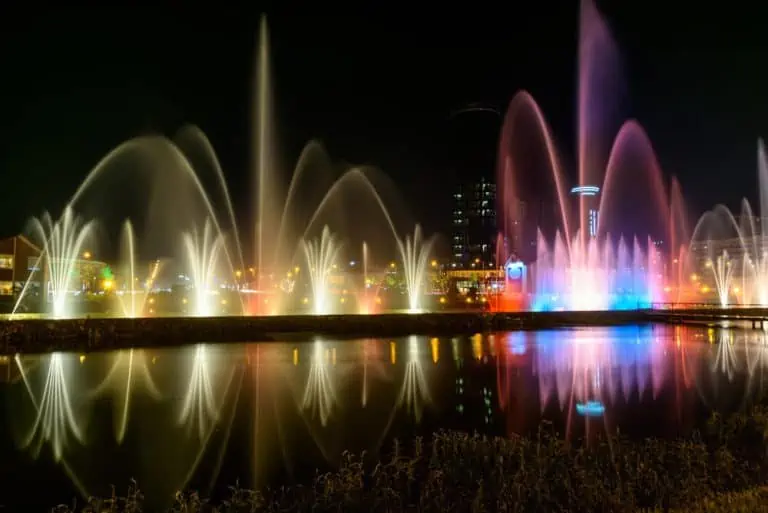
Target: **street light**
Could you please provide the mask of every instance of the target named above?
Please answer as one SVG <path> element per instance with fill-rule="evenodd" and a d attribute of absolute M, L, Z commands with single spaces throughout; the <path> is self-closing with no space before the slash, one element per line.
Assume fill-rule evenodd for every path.
<path fill-rule="evenodd" d="M 83 258 L 86 259 L 90 259 L 92 255 L 90 251 L 85 251 L 83 254 Z"/>

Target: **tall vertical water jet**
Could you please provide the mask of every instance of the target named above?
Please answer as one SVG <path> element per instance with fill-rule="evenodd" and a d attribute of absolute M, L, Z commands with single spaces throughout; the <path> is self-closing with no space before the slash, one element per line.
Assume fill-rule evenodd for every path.
<path fill-rule="evenodd" d="M 33 218 L 31 222 L 33 232 L 44 241 L 42 254 L 38 261 L 42 260 L 47 272 L 46 297 L 50 296 L 52 303 L 52 313 L 54 317 L 59 318 L 69 317 L 73 314 L 68 301 L 68 295 L 71 291 L 73 276 L 85 242 L 91 234 L 93 226 L 92 222 L 82 223 L 75 215 L 71 208 L 67 207 L 60 218 L 55 223 L 46 211 L 41 218 Z M 29 287 L 29 280 L 25 284 L 14 308 L 14 314 Z"/>
<path fill-rule="evenodd" d="M 131 221 L 127 219 L 123 225 L 121 236 L 120 258 L 121 272 L 124 280 L 122 294 L 118 295 L 123 317 L 134 318 L 142 316 L 145 311 L 145 306 L 153 283 L 157 276 L 160 267 L 158 262 L 152 267 L 149 275 L 145 280 L 141 280 L 137 274 L 136 236 Z"/>
<path fill-rule="evenodd" d="M 303 250 L 309 273 L 313 304 L 312 311 L 317 315 L 324 315 L 330 313 L 330 301 L 328 297 L 328 278 L 331 273 L 339 252 L 340 248 L 328 227 L 324 226 L 320 239 L 315 239 L 308 242 L 303 240 Z"/>
<path fill-rule="evenodd" d="M 221 234 L 216 234 L 209 220 L 207 218 L 201 235 L 196 229 L 191 233 L 186 233 L 182 236 L 194 289 L 195 301 L 195 311 L 197 316 L 210 316 L 213 312 L 209 297 L 212 291 L 213 281 L 219 254 L 223 246 L 223 238 Z"/>
<path fill-rule="evenodd" d="M 405 241 L 398 240 L 398 247 L 403 264 L 404 276 L 408 299 L 408 307 L 410 312 L 418 312 L 421 307 L 421 302 L 423 294 L 423 288 L 427 275 L 429 259 L 434 239 L 423 240 L 420 226 L 416 225 L 414 232 L 413 238 L 406 236 Z"/>
<path fill-rule="evenodd" d="M 592 0 L 581 0 L 580 12 L 577 89 L 578 129 L 578 177 L 580 186 L 597 186 L 603 182 L 603 175 L 610 137 L 610 123 L 613 112 L 617 106 L 617 92 L 619 88 L 617 71 L 618 59 L 615 43 L 603 19 Z M 582 194 L 579 198 L 580 242 L 585 244 L 588 234 L 587 197 Z"/>
<path fill-rule="evenodd" d="M 273 218 L 276 197 L 273 154 L 272 111 L 272 95 L 269 57 L 270 53 L 268 28 L 266 16 L 262 15 L 260 22 L 258 47 L 257 48 L 257 64 L 254 77 L 256 90 L 252 113 L 252 125 L 255 139 L 252 145 L 252 168 L 255 175 L 255 193 L 253 197 L 257 198 L 254 223 L 255 231 L 255 253 L 258 277 L 257 283 L 260 283 L 266 265 L 273 264 L 264 260 L 265 238 L 265 230 L 273 229 L 280 220 Z"/>

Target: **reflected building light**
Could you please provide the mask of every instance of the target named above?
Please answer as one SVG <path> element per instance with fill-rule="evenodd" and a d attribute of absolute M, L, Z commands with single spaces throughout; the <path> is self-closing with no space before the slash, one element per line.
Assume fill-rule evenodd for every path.
<path fill-rule="evenodd" d="M 114 395 L 115 400 L 113 402 L 115 408 L 114 423 L 116 442 L 122 443 L 127 428 L 131 399 L 136 381 L 140 382 L 149 396 L 156 400 L 160 399 L 161 395 L 151 375 L 147 361 L 146 352 L 142 350 L 131 349 L 127 351 L 118 351 L 115 355 L 115 359 L 106 377 L 95 389 L 92 394 L 95 398 L 110 392 Z"/>
<path fill-rule="evenodd" d="M 605 406 L 601 402 L 592 400 L 584 403 L 576 403 L 576 410 L 578 415 L 586 417 L 601 417 L 605 412 Z"/>
<path fill-rule="evenodd" d="M 328 363 L 330 358 L 330 352 L 325 348 L 324 343 L 317 340 L 314 344 L 314 349 L 311 361 L 309 375 L 306 383 L 302 400 L 302 409 L 310 412 L 313 418 L 318 418 L 323 426 L 325 426 L 332 412 L 333 407 L 337 400 L 335 391 L 329 371 Z"/>
<path fill-rule="evenodd" d="M 478 361 L 482 359 L 483 351 L 482 339 L 482 335 L 478 333 L 472 336 L 471 343 L 473 353 L 473 357 Z"/>
<path fill-rule="evenodd" d="M 457 408 L 456 406 L 457 412 L 461 415 L 464 411 L 463 401 L 464 391 L 464 381 L 462 377 L 455 378 L 455 390 L 457 398 Z"/>
<path fill-rule="evenodd" d="M 493 415 L 492 398 L 493 394 L 491 390 L 484 386 L 483 391 L 483 396 L 484 418 L 485 424 L 491 424 L 493 421 Z"/>
<path fill-rule="evenodd" d="M 178 424 L 186 424 L 189 430 L 197 423 L 199 439 L 204 439 L 206 433 L 215 423 L 218 419 L 218 411 L 215 405 L 212 383 L 210 376 L 210 359 L 205 344 L 196 345 L 192 371 Z"/>
<path fill-rule="evenodd" d="M 451 340 L 452 356 L 454 361 L 456 362 L 460 362 L 461 357 L 460 352 L 459 342 L 458 338 L 454 338 Z"/>
<path fill-rule="evenodd" d="M 84 445 L 84 436 L 76 420 L 69 393 L 64 365 L 65 356 L 61 353 L 54 353 L 49 356 L 49 362 L 47 374 L 41 397 L 37 399 L 19 355 L 16 355 L 16 362 L 30 398 L 37 413 L 32 427 L 22 443 L 25 448 L 31 447 L 35 458 L 37 458 L 44 442 L 50 443 L 55 461 L 61 461 L 63 453 L 69 442 L 70 436 L 80 443 Z"/>
<path fill-rule="evenodd" d="M 295 366 L 297 366 L 299 362 L 299 352 L 298 348 L 294 348 L 292 352 L 292 358 L 294 367 Z"/>
<path fill-rule="evenodd" d="M 393 365 L 396 363 L 396 343 L 393 341 L 391 341 L 389 346 L 390 348 L 390 360 Z"/>
<path fill-rule="evenodd" d="M 433 338 L 430 341 L 430 345 L 433 364 L 434 362 L 436 365 L 439 359 L 439 339 L 437 338 Z"/>

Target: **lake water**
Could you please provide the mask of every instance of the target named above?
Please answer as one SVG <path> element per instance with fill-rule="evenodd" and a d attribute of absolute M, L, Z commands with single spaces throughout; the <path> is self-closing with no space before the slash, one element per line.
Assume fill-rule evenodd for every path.
<path fill-rule="evenodd" d="M 307 482 L 318 469 L 332 469 L 344 451 L 389 451 L 395 438 L 406 443 L 445 427 L 501 435 L 531 432 L 547 419 L 565 436 L 586 440 L 619 430 L 628 436 L 673 436 L 701 426 L 712 410 L 735 411 L 761 399 L 768 382 L 768 335 L 760 330 L 695 327 L 647 326 L 502 333 L 475 337 L 381 339 L 194 346 L 164 349 L 142 349 L 84 355 L 64 353 L 0 358 L 0 505 L 11 511 L 40 511 L 82 496 L 110 494 L 112 483 L 124 492 L 131 478 L 136 479 L 153 509 L 169 503 L 176 490 L 191 488 L 214 494 L 237 482 L 248 487 Z"/>

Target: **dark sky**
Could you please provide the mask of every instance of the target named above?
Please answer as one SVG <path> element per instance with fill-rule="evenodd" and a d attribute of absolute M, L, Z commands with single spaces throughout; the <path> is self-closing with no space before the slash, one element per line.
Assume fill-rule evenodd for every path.
<path fill-rule="evenodd" d="M 325 143 L 334 159 L 379 165 L 397 183 L 416 216 L 430 230 L 442 229 L 449 218 L 450 177 L 444 167 L 456 145 L 445 142 L 453 128 L 449 112 L 465 103 L 480 101 L 504 109 L 516 90 L 527 88 L 542 106 L 566 155 L 574 155 L 578 2 L 511 2 L 502 9 L 473 12 L 463 3 L 460 9 L 342 13 L 257 6 L 223 12 L 192 9 L 178 5 L 159 9 L 98 8 L 25 12 L 3 7 L 0 18 L 0 168 L 3 178 L 0 231 L 10 233 L 20 230 L 29 215 L 60 209 L 91 167 L 117 143 L 137 135 L 161 132 L 171 134 L 184 123 L 196 123 L 210 136 L 223 164 L 240 211 L 245 214 L 249 131 L 249 98 L 259 11 L 269 13 L 280 152 L 284 163 L 293 163 L 305 141 L 316 136 Z M 733 13 L 718 3 L 679 2 L 671 9 L 668 2 L 599 2 L 619 45 L 627 88 L 622 114 L 638 118 L 650 134 L 665 172 L 677 175 L 695 212 L 720 201 L 733 205 L 743 196 L 756 193 L 756 137 L 768 135 L 768 35 L 761 24 L 765 14 L 755 3 Z M 488 115 L 483 137 L 468 137 L 466 145 L 486 154 L 496 148 L 494 119 Z"/>

